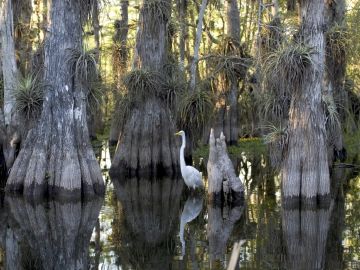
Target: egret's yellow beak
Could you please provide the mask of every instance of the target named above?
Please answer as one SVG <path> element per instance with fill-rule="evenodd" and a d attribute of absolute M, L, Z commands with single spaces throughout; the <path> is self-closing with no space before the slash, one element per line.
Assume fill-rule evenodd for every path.
<path fill-rule="evenodd" d="M 180 135 L 180 132 L 178 132 L 173 135 L 178 136 Z"/>

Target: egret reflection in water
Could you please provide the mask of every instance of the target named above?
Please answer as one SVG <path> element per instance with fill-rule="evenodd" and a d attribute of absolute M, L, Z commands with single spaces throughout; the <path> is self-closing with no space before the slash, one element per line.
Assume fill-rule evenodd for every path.
<path fill-rule="evenodd" d="M 0 242 L 6 253 L 6 269 L 34 269 L 75 270 L 89 269 L 89 244 L 93 229 L 97 220 L 103 200 L 97 199 L 85 202 L 71 202 L 65 203 L 54 201 L 39 203 L 30 203 L 19 197 L 9 197 L 5 199 L 8 210 L 8 225 L 6 232 L 2 232 L 2 238 L 5 234 L 5 241 Z"/>
<path fill-rule="evenodd" d="M 200 213 L 203 207 L 203 198 L 201 194 L 196 193 L 190 195 L 185 203 L 181 216 L 180 221 L 180 230 L 179 235 L 182 246 L 182 256 L 186 255 L 185 254 L 185 242 L 184 235 L 185 225 L 195 219 Z"/>

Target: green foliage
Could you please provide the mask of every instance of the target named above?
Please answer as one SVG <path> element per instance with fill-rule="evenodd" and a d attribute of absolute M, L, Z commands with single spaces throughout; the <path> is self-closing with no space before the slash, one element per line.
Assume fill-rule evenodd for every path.
<path fill-rule="evenodd" d="M 229 146 L 227 147 L 230 157 L 241 157 L 242 153 L 244 153 L 256 156 L 263 154 L 267 154 L 267 151 L 266 146 L 261 138 L 243 138 L 241 139 L 240 139 L 237 146 Z M 207 145 L 202 145 L 195 150 L 193 155 L 194 159 L 194 160 L 198 160 L 201 158 L 207 159 L 209 155 L 209 146 Z"/>
<path fill-rule="evenodd" d="M 164 81 L 162 77 L 159 73 L 155 71 L 151 71 L 144 69 L 136 69 L 128 73 L 127 73 L 123 79 L 124 86 L 125 86 L 128 92 L 129 98 L 134 102 L 142 102 L 154 96 L 158 97 L 163 98 L 168 95 L 167 94 L 164 87 Z"/>
<path fill-rule="evenodd" d="M 88 50 L 84 49 L 80 50 L 76 49 L 68 49 L 69 53 L 67 61 L 71 67 L 71 69 L 74 73 L 73 76 L 80 82 L 86 85 L 88 81 L 98 76 L 98 71 L 95 54 L 95 50 Z"/>
<path fill-rule="evenodd" d="M 243 49 L 239 43 L 235 40 L 230 37 L 225 37 L 218 47 L 215 54 L 210 56 L 209 61 L 214 68 L 212 73 L 212 77 L 218 74 L 222 74 L 227 82 L 239 79 L 244 79 L 246 75 L 248 69 L 252 63 L 251 59 L 243 52 Z"/>
<path fill-rule="evenodd" d="M 89 87 L 87 94 L 87 100 L 90 110 L 91 111 L 97 108 L 101 105 L 103 101 L 103 97 L 107 91 L 107 88 L 105 84 L 100 80 L 96 78 L 94 79 L 96 80 L 91 81 L 88 83 Z"/>
<path fill-rule="evenodd" d="M 104 85 L 101 80 L 99 75 L 97 62 L 96 61 L 96 52 L 93 48 L 93 50 L 81 49 L 83 50 L 73 49 L 69 49 L 69 54 L 67 59 L 67 63 L 71 66 L 71 70 L 73 71 L 73 75 L 77 82 L 81 83 L 82 86 L 85 86 L 86 89 L 87 101 L 91 110 L 95 108 L 101 104 L 105 89 Z"/>
<path fill-rule="evenodd" d="M 44 95 L 43 86 L 40 82 L 37 76 L 32 74 L 29 74 L 25 76 L 20 76 L 17 82 L 17 84 L 14 90 L 15 103 L 15 107 L 17 111 L 21 113 L 22 115 L 28 119 L 38 116 L 41 112 Z"/>
<path fill-rule="evenodd" d="M 268 24 L 263 27 L 262 27 L 260 35 L 261 41 L 261 53 L 266 55 L 267 54 L 279 48 L 281 45 L 283 41 L 284 37 L 284 31 L 283 26 L 281 23 L 280 18 L 275 18 Z"/>
<path fill-rule="evenodd" d="M 341 127 L 338 110 L 333 97 L 332 95 L 322 95 L 322 99 L 326 112 L 326 118 L 327 124 L 330 128 Z"/>
<path fill-rule="evenodd" d="M 276 168 L 279 168 L 281 164 L 284 157 L 284 150 L 285 150 L 288 143 L 289 134 L 286 126 L 284 127 L 280 125 L 279 127 L 276 126 L 271 124 L 264 127 L 267 129 L 267 133 L 264 137 L 264 142 L 268 145 L 269 151 L 269 155 L 272 166 Z"/>
<path fill-rule="evenodd" d="M 342 57 L 344 57 L 345 53 L 347 50 L 349 39 L 349 34 L 345 26 L 335 25 L 329 29 L 326 33 L 326 39 L 327 45 L 331 52 L 335 58 Z"/>
<path fill-rule="evenodd" d="M 293 44 L 280 46 L 277 50 L 269 53 L 264 62 L 263 67 L 264 76 L 267 83 L 275 88 L 279 88 L 283 91 L 290 91 L 290 89 L 298 89 L 304 81 L 304 76 L 306 72 L 310 69 L 313 64 L 312 59 L 312 55 L 316 52 L 311 48 L 299 43 L 295 43 Z"/>
<path fill-rule="evenodd" d="M 288 138 L 288 134 L 287 129 L 286 127 L 279 126 L 281 127 L 277 127 L 273 125 L 268 125 L 264 127 L 268 130 L 268 131 L 266 135 L 264 137 L 264 142 L 267 144 L 275 144 L 279 146 L 280 146 L 281 149 L 283 149 L 287 143 Z"/>
<path fill-rule="evenodd" d="M 199 88 L 194 91 L 187 91 L 183 92 L 179 102 L 178 113 L 178 117 L 181 126 L 187 129 L 201 131 L 206 124 L 211 118 L 213 114 L 214 104 L 214 97 L 212 93 L 202 88 Z"/>
<path fill-rule="evenodd" d="M 259 109 L 258 112 L 261 118 L 272 122 L 274 121 L 278 121 L 287 117 L 287 114 L 289 109 L 291 96 L 286 92 L 282 91 L 277 88 L 269 88 L 263 93 L 256 93 L 255 98 L 256 104 Z"/>

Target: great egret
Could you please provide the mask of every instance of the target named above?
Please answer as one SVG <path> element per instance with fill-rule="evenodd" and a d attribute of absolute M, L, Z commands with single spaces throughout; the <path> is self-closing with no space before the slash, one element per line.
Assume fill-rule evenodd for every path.
<path fill-rule="evenodd" d="M 175 135 L 182 136 L 182 144 L 180 150 L 180 161 L 181 173 L 185 183 L 189 188 L 193 188 L 194 190 L 198 187 L 203 187 L 204 185 L 202 179 L 202 175 L 198 170 L 191 166 L 186 166 L 184 156 L 184 151 L 186 143 L 185 133 L 184 131 L 180 131 L 176 133 L 175 134 Z"/>

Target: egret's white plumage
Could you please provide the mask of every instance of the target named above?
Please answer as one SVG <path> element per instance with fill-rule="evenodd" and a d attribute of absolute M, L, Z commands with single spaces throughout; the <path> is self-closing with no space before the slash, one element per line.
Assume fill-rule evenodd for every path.
<path fill-rule="evenodd" d="M 198 187 L 203 187 L 204 185 L 202 179 L 202 174 L 198 170 L 191 166 L 187 166 L 185 163 L 184 155 L 184 151 L 186 144 L 185 132 L 183 131 L 179 131 L 174 135 L 178 135 L 182 136 L 182 144 L 180 150 L 180 159 L 181 173 L 185 183 L 189 188 L 193 188 L 194 190 Z"/>

